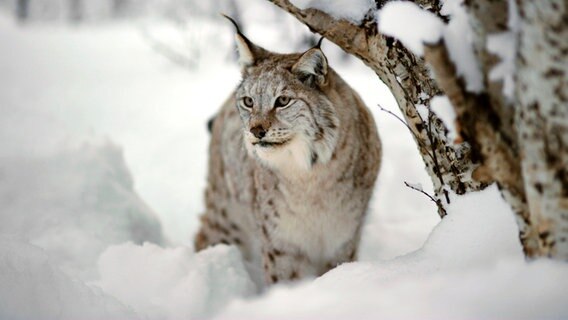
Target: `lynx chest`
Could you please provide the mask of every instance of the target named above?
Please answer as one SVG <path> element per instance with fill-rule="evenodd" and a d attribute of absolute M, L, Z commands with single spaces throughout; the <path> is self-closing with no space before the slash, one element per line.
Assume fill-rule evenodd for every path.
<path fill-rule="evenodd" d="M 336 255 L 338 251 L 356 234 L 356 230 L 360 225 L 364 209 L 357 204 L 357 199 L 348 199 L 348 193 L 340 184 L 318 179 L 319 177 L 314 177 L 303 183 L 282 185 L 278 190 L 281 194 L 281 200 L 276 202 L 279 212 L 279 216 L 274 231 L 275 240 L 280 242 L 284 245 L 300 248 L 312 261 L 328 261 Z"/>

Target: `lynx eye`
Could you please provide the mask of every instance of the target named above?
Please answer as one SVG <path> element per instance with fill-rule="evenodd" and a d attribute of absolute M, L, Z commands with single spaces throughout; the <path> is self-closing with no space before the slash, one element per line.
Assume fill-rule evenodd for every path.
<path fill-rule="evenodd" d="M 246 96 L 242 98 L 242 102 L 245 107 L 250 109 L 251 108 L 253 107 L 253 103 L 254 103 L 252 98 L 247 96 Z"/>
<path fill-rule="evenodd" d="M 286 96 L 280 96 L 276 99 L 274 107 L 277 108 L 281 108 L 285 107 L 291 102 L 291 98 Z"/>

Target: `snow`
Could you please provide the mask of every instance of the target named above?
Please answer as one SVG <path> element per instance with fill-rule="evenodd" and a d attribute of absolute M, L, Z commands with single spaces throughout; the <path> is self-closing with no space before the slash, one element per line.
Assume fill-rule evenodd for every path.
<path fill-rule="evenodd" d="M 448 49 L 450 56 L 455 65 L 457 70 L 457 74 L 463 77 L 465 81 L 467 90 L 476 93 L 480 92 L 484 89 L 483 80 L 483 75 L 473 49 L 473 40 L 474 34 L 472 28 L 469 23 L 468 14 L 465 8 L 462 0 L 444 0 L 442 5 L 441 14 L 448 16 L 450 20 L 444 31 L 444 40 Z"/>
<path fill-rule="evenodd" d="M 141 246 L 129 242 L 121 245 L 111 246 L 99 257 L 98 266 L 101 278 L 97 285 L 104 291 L 130 306 L 139 314 L 145 315 L 151 319 L 201 319 L 209 317 L 233 299 L 251 296 L 257 289 L 249 277 L 237 248 L 221 245 L 210 248 L 196 255 L 188 247 L 164 248 L 148 243 Z"/>
<path fill-rule="evenodd" d="M 434 14 L 426 10 L 421 9 L 417 4 L 407 1 L 395 1 L 387 3 L 378 13 L 377 18 L 379 31 L 386 35 L 394 37 L 402 42 L 403 45 L 419 56 L 423 56 L 423 44 L 428 43 L 433 44 L 439 41 L 442 36 L 444 28 L 444 23 Z"/>
<path fill-rule="evenodd" d="M 409 183 L 407 182 L 408 187 L 412 188 L 418 191 L 423 191 L 423 187 L 421 183 Z"/>
<path fill-rule="evenodd" d="M 481 192 L 460 196 L 452 195 L 448 216 L 433 231 L 423 248 L 412 253 L 389 261 L 344 264 L 313 281 L 293 286 L 279 286 L 264 296 L 254 300 L 241 300 L 233 302 L 217 319 L 344 319 L 411 318 L 434 319 L 501 318 L 562 318 L 568 314 L 563 298 L 568 292 L 568 270 L 565 263 L 548 261 L 525 262 L 517 238 L 517 231 L 511 210 L 498 193 L 498 188 L 494 185 Z"/>
<path fill-rule="evenodd" d="M 423 44 L 436 44 L 442 37 L 448 49 L 450 57 L 456 67 L 458 75 L 463 77 L 466 83 L 466 90 L 473 92 L 480 92 L 483 88 L 483 76 L 473 50 L 473 32 L 468 20 L 467 13 L 463 5 L 463 0 L 445 0 L 441 10 L 441 14 L 449 17 L 449 24 L 445 24 L 434 14 L 409 1 L 392 1 L 387 3 L 377 14 L 378 28 L 381 33 L 395 38 L 401 41 L 403 45 L 417 55 L 422 56 L 424 52 Z"/>
<path fill-rule="evenodd" d="M 489 35 L 487 39 L 487 49 L 499 57 L 501 61 L 490 70 L 489 79 L 493 81 L 503 81 L 503 92 L 506 98 L 510 101 L 514 101 L 514 92 L 515 82 L 514 78 L 515 70 L 515 64 L 517 45 L 517 37 L 519 29 L 519 18 L 515 1 L 509 0 L 508 3 L 508 26 L 509 30 L 505 32 Z"/>
<path fill-rule="evenodd" d="M 498 56 L 502 60 L 490 71 L 489 78 L 493 81 L 503 81 L 503 93 L 511 102 L 514 97 L 514 88 L 515 84 L 513 78 L 515 70 L 516 40 L 516 35 L 512 32 L 505 32 L 503 33 L 495 34 L 488 36 L 487 43 L 487 49 L 491 52 Z"/>
<path fill-rule="evenodd" d="M 375 4 L 373 0 L 336 0 L 332 1 L 328 0 L 291 0 L 290 2 L 297 7 L 303 10 L 309 8 L 317 9 L 325 12 L 338 19 L 344 19 L 356 24 L 360 24 L 370 9 L 374 8 Z"/>
<path fill-rule="evenodd" d="M 423 104 L 417 104 L 416 106 L 416 110 L 419 114 L 419 115 L 423 122 L 427 122 L 429 117 L 429 112 L 430 112 L 427 106 Z"/>
<path fill-rule="evenodd" d="M 0 235 L 0 299 L 0 319 L 9 319 L 13 320 L 24 319 L 57 319 L 61 320 L 84 319 L 139 319 L 138 315 L 114 298 L 100 291 L 70 277 L 59 269 L 56 261 L 52 260 L 44 250 L 20 240 Z"/>
<path fill-rule="evenodd" d="M 451 141 L 455 140 L 458 136 L 456 125 L 456 115 L 455 110 L 447 96 L 437 96 L 432 98 L 430 108 L 443 122 L 445 126 L 448 130 L 448 137 Z"/>
<path fill-rule="evenodd" d="M 107 246 L 131 240 L 137 242 L 150 241 L 161 244 L 163 240 L 160 223 L 152 210 L 133 192 L 133 182 L 129 172 L 125 165 L 121 150 L 108 142 L 85 141 L 83 145 L 66 148 L 62 147 L 56 154 L 42 157 L 0 157 L 0 199 L 3 199 L 0 214 L 0 234 L 21 237 L 42 248 L 59 262 L 61 268 L 67 272 L 85 279 L 92 279 L 97 276 L 92 267 L 100 254 Z"/>
<path fill-rule="evenodd" d="M 317 281 L 294 288 L 280 287 L 271 291 L 264 299 L 250 302 L 234 302 L 218 319 L 376 319 L 380 318 L 397 319 L 466 319 L 475 318 L 524 319 L 547 318 L 559 319 L 566 316 L 566 309 L 563 296 L 568 292 L 556 282 L 568 275 L 565 266 L 549 261 L 540 261 L 525 265 L 514 260 L 502 260 L 489 267 L 459 271 L 446 269 L 444 273 L 424 273 L 416 272 L 422 264 L 411 267 L 404 263 L 396 263 L 381 265 L 342 266 Z M 404 272 L 392 271 L 403 268 Z"/>
<path fill-rule="evenodd" d="M 208 138 L 206 123 L 239 80 L 238 66 L 230 57 L 233 30 L 222 20 L 199 23 L 204 32 L 189 38 L 199 47 L 201 60 L 191 72 L 173 65 L 150 49 L 135 26 L 126 23 L 95 26 L 29 25 L 19 27 L 0 12 L 0 75 L 0 243 L 0 319 L 70 319 L 291 318 L 375 318 L 381 315 L 417 318 L 469 318 L 568 317 L 565 305 L 567 265 L 544 260 L 526 264 L 522 256 L 512 215 L 494 186 L 480 194 L 463 197 L 452 196 L 450 215 L 439 224 L 435 205 L 423 195 L 404 186 L 404 180 L 423 185 L 424 192 L 432 193 L 432 186 L 408 129 L 392 116 L 379 110 L 378 104 L 400 116 L 395 100 L 373 72 L 359 62 L 345 61 L 340 50 L 327 41 L 322 45 L 330 63 L 360 95 L 373 112 L 382 138 L 384 157 L 380 174 L 363 230 L 359 262 L 342 265 L 320 278 L 290 286 L 284 284 L 258 294 L 235 247 L 219 246 L 194 254 L 191 244 L 203 206 Z M 277 20 L 264 2 L 242 14 L 251 40 L 282 52 L 297 50 L 288 32 L 305 28 L 279 30 L 293 20 Z M 156 22 L 149 26 L 154 35 L 170 39 L 172 29 Z"/>

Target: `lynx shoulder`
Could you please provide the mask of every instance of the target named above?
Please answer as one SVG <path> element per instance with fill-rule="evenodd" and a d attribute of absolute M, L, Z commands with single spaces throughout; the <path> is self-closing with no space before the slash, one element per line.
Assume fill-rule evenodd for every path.
<path fill-rule="evenodd" d="M 208 185 L 205 193 L 206 211 L 201 217 L 201 226 L 195 240 L 197 251 L 218 243 L 234 244 L 239 247 L 244 257 L 252 267 L 261 270 L 267 284 L 320 275 L 339 264 L 355 260 L 363 222 L 379 169 L 381 153 L 380 142 L 373 117 L 356 92 L 346 84 L 336 72 L 328 66 L 327 60 L 319 45 L 302 53 L 280 54 L 269 52 L 253 43 L 237 30 L 236 36 L 242 72 L 242 81 L 224 104 L 213 122 L 209 159 Z"/>

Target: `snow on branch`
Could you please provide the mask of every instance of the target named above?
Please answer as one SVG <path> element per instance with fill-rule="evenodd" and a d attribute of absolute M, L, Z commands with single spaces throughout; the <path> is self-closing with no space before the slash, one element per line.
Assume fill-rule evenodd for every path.
<path fill-rule="evenodd" d="M 312 8 L 300 9 L 288 0 L 267 0 L 289 13 L 310 28 L 311 32 L 317 32 L 349 53 L 357 57 L 377 73 L 378 77 L 388 86 L 397 101 L 406 125 L 414 137 L 433 183 L 436 197 L 449 204 L 449 199 L 445 188 L 449 186 L 458 195 L 470 190 L 478 190 L 485 186 L 485 182 L 481 182 L 461 173 L 470 172 L 479 165 L 472 161 L 469 144 L 462 144 L 454 146 L 447 145 L 447 129 L 434 112 L 429 112 L 427 119 L 423 119 L 424 114 L 420 115 L 416 105 L 427 105 L 429 98 L 445 93 L 456 109 L 463 106 L 465 96 L 470 97 L 467 93 L 462 79 L 456 76 L 456 68 L 450 58 L 442 36 L 443 32 L 439 30 L 438 37 L 429 38 L 432 42 L 421 43 L 425 59 L 421 59 L 400 41 L 392 41 L 392 37 L 385 35 L 383 30 L 379 30 L 379 24 L 365 19 L 365 23 L 358 25 L 343 19 L 338 19 L 324 11 Z M 448 76 L 447 82 L 449 87 L 441 86 L 426 67 L 427 57 L 430 52 L 430 58 L 438 59 L 434 63 L 445 63 L 449 62 L 449 66 L 441 66 L 442 73 Z M 433 18 L 441 30 L 446 25 L 435 15 Z M 424 11 L 425 15 L 431 18 L 429 12 Z M 443 56 L 431 57 L 442 52 Z M 414 7 L 421 13 L 421 7 Z M 448 94 L 447 87 L 453 94 Z M 429 47 L 439 49 L 433 51 Z M 421 26 L 413 28 L 419 30 Z M 457 112 L 459 119 L 461 113 Z"/>
<path fill-rule="evenodd" d="M 487 49 L 492 53 L 496 54 L 501 60 L 491 71 L 488 78 L 493 81 L 503 81 L 503 92 L 506 98 L 512 101 L 514 98 L 514 76 L 515 68 L 516 46 L 516 35 L 512 32 L 502 32 L 504 33 L 495 34 L 488 36 Z"/>
<path fill-rule="evenodd" d="M 317 9 L 327 13 L 337 19 L 344 19 L 356 24 L 361 23 L 367 13 L 373 8 L 375 4 L 373 0 L 337 0 L 333 1 L 325 0 L 291 0 L 290 2 L 302 10 L 309 8 Z"/>
<path fill-rule="evenodd" d="M 432 98 L 431 103 L 431 110 L 441 119 L 448 130 L 448 138 L 454 142 L 458 137 L 458 130 L 456 124 L 456 114 L 455 110 L 446 96 L 437 96 Z"/>
<path fill-rule="evenodd" d="M 409 49 L 414 53 L 421 56 L 424 54 L 423 43 L 435 43 L 439 41 L 443 34 L 444 24 L 435 14 L 421 8 L 415 3 L 404 1 L 388 2 L 377 14 L 378 26 L 380 32 L 386 35 L 391 36 L 399 40 Z"/>
<path fill-rule="evenodd" d="M 468 14 L 465 8 L 462 0 L 446 0 L 441 11 L 442 14 L 449 17 L 449 22 L 444 30 L 444 41 L 448 50 L 451 61 L 456 65 L 457 74 L 465 80 L 466 91 L 478 93 L 484 89 L 483 76 L 480 66 L 473 49 L 473 42 L 474 34 L 470 24 Z"/>
<path fill-rule="evenodd" d="M 447 47 L 451 60 L 456 66 L 457 74 L 465 80 L 466 89 L 471 92 L 480 92 L 483 88 L 483 77 L 478 62 L 474 53 L 472 44 L 473 32 L 469 24 L 467 14 L 463 5 L 463 0 L 449 0 L 444 3 L 441 13 L 450 18 L 447 25 L 435 14 L 422 8 L 416 3 L 408 1 L 396 1 L 388 2 L 377 14 L 378 28 L 381 33 L 398 39 L 406 47 L 419 56 L 424 56 L 424 44 L 434 44 L 443 39 Z"/>

